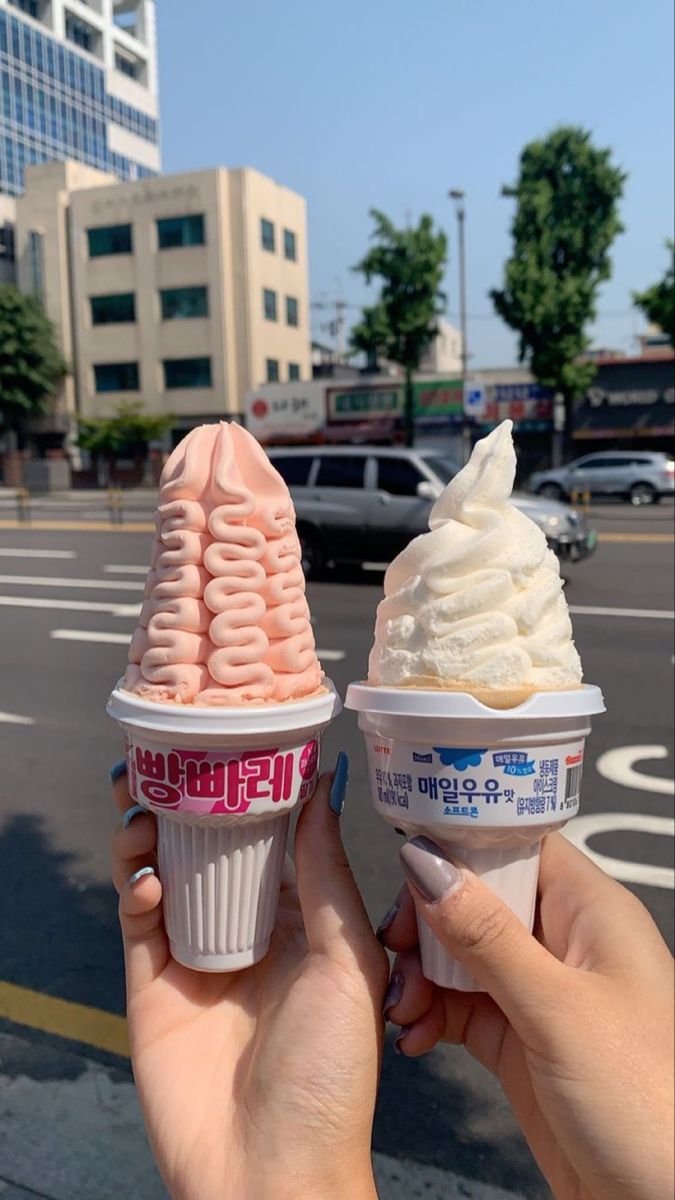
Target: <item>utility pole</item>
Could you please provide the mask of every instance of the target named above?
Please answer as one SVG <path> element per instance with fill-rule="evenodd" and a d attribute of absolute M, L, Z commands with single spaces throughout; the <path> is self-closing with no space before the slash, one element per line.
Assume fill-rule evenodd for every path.
<path fill-rule="evenodd" d="M 346 347 L 345 342 L 345 313 L 348 308 L 354 308 L 358 306 L 350 304 L 340 297 L 336 299 L 312 302 L 311 308 L 322 311 L 327 311 L 334 313 L 334 317 L 326 328 L 335 338 L 335 346 L 336 360 L 339 365 L 344 361 Z"/>
<path fill-rule="evenodd" d="M 448 193 L 450 199 L 454 201 L 458 230 L 459 288 L 460 324 L 462 344 L 461 355 L 463 389 L 466 389 L 468 370 L 467 317 L 466 294 L 466 252 L 465 229 L 466 212 L 465 205 L 465 192 L 460 189 L 450 189 Z M 465 462 L 470 457 L 471 449 L 471 432 L 465 414 L 463 420 L 463 437 Z"/>

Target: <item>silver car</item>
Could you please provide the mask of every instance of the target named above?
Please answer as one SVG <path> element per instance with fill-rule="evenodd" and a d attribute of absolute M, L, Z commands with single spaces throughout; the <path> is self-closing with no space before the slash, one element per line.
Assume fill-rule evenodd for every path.
<path fill-rule="evenodd" d="M 289 486 L 298 517 L 298 530 L 303 549 L 303 565 L 308 576 L 317 575 L 325 564 L 337 562 L 387 563 L 406 546 L 410 539 L 426 530 L 431 506 L 459 467 L 433 450 L 392 449 L 366 446 L 348 447 L 323 447 L 268 448 L 268 455 Z M 513 502 L 545 531 L 549 543 L 562 559 L 576 561 L 590 554 L 596 546 L 595 531 L 588 528 L 583 517 L 565 503 L 514 494 Z"/>
<path fill-rule="evenodd" d="M 556 499 L 587 493 L 594 495 L 617 496 L 628 500 L 634 505 L 658 503 L 663 496 L 672 496 L 675 490 L 675 462 L 671 456 L 663 452 L 637 451 L 607 451 L 587 455 L 571 462 L 562 468 L 534 473 L 529 480 L 529 489 L 540 496 Z"/>

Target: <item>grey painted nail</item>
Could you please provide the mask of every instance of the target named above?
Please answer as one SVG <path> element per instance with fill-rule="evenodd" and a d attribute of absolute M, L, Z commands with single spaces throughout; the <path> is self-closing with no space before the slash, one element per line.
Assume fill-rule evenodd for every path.
<path fill-rule="evenodd" d="M 376 933 L 378 940 L 382 941 L 383 936 L 393 922 L 399 911 L 400 903 L 398 898 L 392 905 L 383 918 L 377 928 Z"/>
<path fill-rule="evenodd" d="M 402 1042 L 409 1032 L 412 1027 L 411 1025 L 406 1025 L 401 1027 L 400 1031 L 394 1042 L 394 1046 L 393 1046 L 395 1053 L 400 1055 L 404 1053 L 402 1046 Z"/>
<path fill-rule="evenodd" d="M 400 971 L 396 971 L 392 974 L 383 1003 L 383 1015 L 385 1020 L 389 1020 L 389 1011 L 401 1001 L 404 987 L 404 979 L 403 975 Z"/>
<path fill-rule="evenodd" d="M 463 881 L 462 872 L 448 860 L 443 851 L 437 844 L 425 837 L 416 837 L 400 849 L 400 857 L 406 876 L 423 898 L 430 903 L 437 903 L 460 887 Z"/>

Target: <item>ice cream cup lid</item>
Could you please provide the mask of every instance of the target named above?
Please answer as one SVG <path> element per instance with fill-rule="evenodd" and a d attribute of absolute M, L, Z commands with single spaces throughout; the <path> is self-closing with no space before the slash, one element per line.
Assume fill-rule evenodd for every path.
<path fill-rule="evenodd" d="M 342 707 L 340 699 L 331 680 L 324 679 L 322 690 L 313 695 L 297 700 L 261 705 L 242 705 L 237 707 L 180 705 L 151 702 L 123 689 L 120 681 L 109 697 L 106 707 L 107 713 L 116 720 L 139 728 L 153 731 L 215 735 L 247 735 L 322 728 L 338 715 Z"/>
<path fill-rule="evenodd" d="M 385 715 L 462 719 L 489 719 L 502 721 L 543 718 L 561 718 L 599 714 L 605 711 L 604 698 L 599 687 L 588 684 L 565 690 L 535 692 L 519 705 L 511 708 L 492 708 L 467 692 L 425 689 L 385 687 L 356 681 L 348 686 L 345 702 L 346 709 Z"/>

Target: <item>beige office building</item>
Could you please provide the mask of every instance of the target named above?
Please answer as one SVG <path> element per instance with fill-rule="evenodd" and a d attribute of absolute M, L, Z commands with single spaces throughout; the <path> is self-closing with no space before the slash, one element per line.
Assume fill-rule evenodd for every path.
<path fill-rule="evenodd" d="M 58 329 L 63 349 L 74 370 L 60 397 L 58 427 L 74 426 L 73 416 L 107 416 L 123 400 L 141 401 L 148 412 L 175 414 L 179 428 L 213 418 L 240 414 L 245 393 L 265 381 L 311 378 L 306 205 L 302 197 L 252 169 L 215 169 L 122 183 L 85 165 L 67 162 L 28 167 L 24 195 L 16 200 L 15 254 L 19 287 L 38 292 Z"/>

